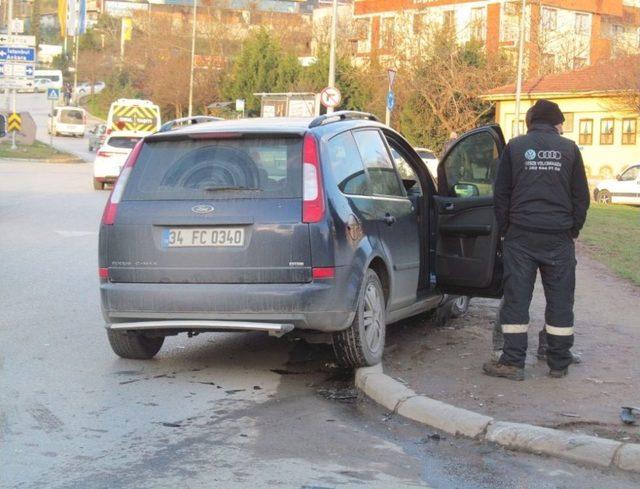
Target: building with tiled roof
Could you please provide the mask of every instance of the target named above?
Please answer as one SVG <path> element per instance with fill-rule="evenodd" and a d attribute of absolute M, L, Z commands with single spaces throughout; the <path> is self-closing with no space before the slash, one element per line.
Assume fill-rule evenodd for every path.
<path fill-rule="evenodd" d="M 596 178 L 608 178 L 618 173 L 630 164 L 640 162 L 640 138 L 638 134 L 640 119 L 640 57 L 636 55 L 604 61 L 579 70 L 533 78 L 524 81 L 522 85 L 521 110 L 519 121 L 519 133 L 525 132 L 524 121 L 526 110 L 539 99 L 549 99 L 559 104 L 565 115 L 564 134 L 581 148 L 589 176 Z M 507 139 L 515 136 L 518 130 L 515 114 L 515 84 L 509 84 L 489 91 L 484 98 L 495 103 L 495 119 L 500 125 Z"/>

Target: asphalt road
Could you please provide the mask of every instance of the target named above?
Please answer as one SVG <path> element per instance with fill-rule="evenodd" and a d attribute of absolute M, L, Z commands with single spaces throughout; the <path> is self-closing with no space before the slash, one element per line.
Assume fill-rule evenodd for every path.
<path fill-rule="evenodd" d="M 36 124 L 36 138 L 48 144 L 51 138 L 47 133 L 47 117 L 51 110 L 51 101 L 47 100 L 46 93 L 18 93 L 16 101 L 16 109 L 20 112 L 25 111 L 30 112 Z M 93 162 L 95 157 L 95 153 L 89 152 L 87 135 L 83 138 L 76 138 L 69 136 L 60 136 L 52 137 L 53 146 L 59 149 L 76 155 L 88 162 Z M 88 124 L 87 131 L 92 125 Z"/>
<path fill-rule="evenodd" d="M 195 488 L 230 487 L 334 488 L 341 487 L 382 488 L 428 487 L 439 488 L 638 488 L 638 479 L 624 473 L 590 469 L 555 460 L 506 451 L 493 446 L 442 435 L 401 419 L 356 396 L 350 373 L 334 369 L 327 348 L 258 334 L 208 334 L 189 339 L 185 335 L 169 338 L 154 361 L 130 361 L 117 358 L 108 346 L 99 309 L 97 266 L 97 227 L 108 192 L 92 190 L 90 164 L 0 163 L 0 248 L 3 264 L 0 270 L 0 488 Z"/>

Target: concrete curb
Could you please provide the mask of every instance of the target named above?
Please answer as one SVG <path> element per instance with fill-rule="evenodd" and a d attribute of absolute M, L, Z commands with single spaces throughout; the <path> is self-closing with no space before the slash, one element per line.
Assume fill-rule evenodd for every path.
<path fill-rule="evenodd" d="M 380 364 L 375 366 L 357 369 L 355 373 L 355 384 L 364 394 L 391 411 L 419 423 L 433 427 L 453 435 L 462 435 L 479 440 L 489 441 L 510 449 L 552 456 L 576 462 L 603 467 L 617 467 L 623 470 L 640 473 L 640 444 L 623 443 L 618 441 L 525 424 L 499 421 L 479 413 L 456 407 L 428 397 L 419 395 L 402 383 L 385 374 Z"/>
<path fill-rule="evenodd" d="M 23 163 L 35 163 L 58 164 L 73 164 L 88 163 L 79 157 L 74 158 L 56 159 L 44 159 L 22 158 L 0 158 L 0 161 L 6 162 Z"/>

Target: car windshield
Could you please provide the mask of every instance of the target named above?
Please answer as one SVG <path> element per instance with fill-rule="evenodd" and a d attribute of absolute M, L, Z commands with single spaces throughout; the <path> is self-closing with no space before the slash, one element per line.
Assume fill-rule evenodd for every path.
<path fill-rule="evenodd" d="M 225 198 L 300 198 L 302 190 L 302 143 L 299 137 L 245 137 L 236 139 L 185 141 L 169 141 L 149 142 L 144 145 L 133 171 L 130 183 L 126 188 L 125 200 L 168 200 L 175 199 L 194 200 L 221 196 Z"/>
<path fill-rule="evenodd" d="M 132 149 L 135 145 L 140 139 L 139 137 L 128 137 L 116 136 L 110 138 L 107 143 L 109 146 L 117 148 L 128 149 Z"/>
<path fill-rule="evenodd" d="M 78 110 L 62 110 L 60 115 L 60 119 L 61 123 L 70 124 L 83 124 L 84 115 L 82 111 Z"/>

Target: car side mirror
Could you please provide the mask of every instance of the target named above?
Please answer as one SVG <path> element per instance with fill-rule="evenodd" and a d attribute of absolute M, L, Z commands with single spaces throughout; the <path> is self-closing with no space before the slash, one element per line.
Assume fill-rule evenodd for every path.
<path fill-rule="evenodd" d="M 467 183 L 459 183 L 454 185 L 453 189 L 456 197 L 468 198 L 472 197 L 476 197 L 480 195 L 478 185 Z"/>

